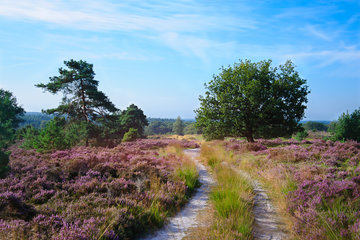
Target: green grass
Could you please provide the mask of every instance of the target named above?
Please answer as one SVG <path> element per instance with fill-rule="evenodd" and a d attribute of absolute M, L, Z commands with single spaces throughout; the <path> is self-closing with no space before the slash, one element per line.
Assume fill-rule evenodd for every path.
<path fill-rule="evenodd" d="M 194 165 L 190 163 L 186 163 L 176 170 L 176 175 L 186 183 L 184 184 L 188 187 L 188 191 L 190 194 L 193 193 L 196 188 L 200 186 L 200 183 L 198 179 L 199 175 L 195 165 Z"/>
<path fill-rule="evenodd" d="M 252 188 L 248 181 L 242 177 L 229 167 L 224 165 L 218 165 L 215 170 L 216 179 L 218 184 L 211 192 L 210 198 L 215 208 L 217 217 L 222 222 L 227 224 L 227 230 L 230 234 L 234 231 L 242 237 L 242 239 L 252 239 L 252 232 L 253 216 L 252 212 L 253 202 L 253 195 Z"/>
<path fill-rule="evenodd" d="M 223 147 L 214 141 L 213 143 L 204 143 L 201 148 L 201 156 L 204 162 L 208 164 L 211 168 L 217 184 L 211 190 L 210 194 L 211 210 L 208 211 L 210 215 L 207 220 L 207 227 L 194 230 L 192 234 L 188 239 L 222 239 L 226 240 L 235 239 L 253 239 L 252 233 L 252 229 L 254 218 L 252 210 L 254 193 L 251 184 L 244 178 L 237 173 L 227 164 L 222 164 L 222 162 L 234 162 L 233 153 L 225 151 Z"/>

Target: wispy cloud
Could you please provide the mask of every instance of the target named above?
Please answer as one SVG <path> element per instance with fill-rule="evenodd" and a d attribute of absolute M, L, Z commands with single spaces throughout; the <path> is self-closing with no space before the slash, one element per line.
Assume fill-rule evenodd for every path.
<path fill-rule="evenodd" d="M 299 61 L 308 61 L 313 62 L 314 60 L 318 62 L 317 66 L 320 67 L 324 67 L 332 64 L 337 62 L 344 63 L 352 63 L 356 61 L 360 63 L 360 49 L 355 49 L 357 48 L 353 47 L 351 48 L 345 49 L 347 48 L 334 50 L 311 51 L 306 51 L 302 52 L 300 51 L 287 54 L 284 55 L 284 57 L 295 59 Z"/>
<path fill-rule="evenodd" d="M 193 1 L 175 1 L 170 4 L 158 1 L 154 1 L 151 5 L 138 1 L 123 2 L 118 4 L 102 1 L 101 4 L 97 1 L 92 0 L 86 1 L 57 1 L 35 0 L 31 1 L 21 0 L 16 1 L 6 0 L 1 1 L 0 15 L 6 17 L 22 20 L 40 21 L 47 23 L 60 25 L 73 28 L 97 31 L 115 30 L 122 31 L 156 31 L 160 32 L 167 31 L 192 32 L 197 31 L 220 30 L 235 30 L 255 28 L 255 21 L 251 19 L 231 16 L 217 16 L 212 14 L 207 15 L 206 12 L 198 12 L 196 6 L 192 7 Z M 168 9 L 172 9 L 172 11 L 165 11 Z M 151 6 L 152 11 L 148 11 Z"/>
<path fill-rule="evenodd" d="M 318 29 L 316 26 L 312 25 L 307 25 L 304 29 L 304 31 L 308 34 L 312 35 L 326 41 L 330 41 L 332 40 L 332 36 L 331 35 Z"/>

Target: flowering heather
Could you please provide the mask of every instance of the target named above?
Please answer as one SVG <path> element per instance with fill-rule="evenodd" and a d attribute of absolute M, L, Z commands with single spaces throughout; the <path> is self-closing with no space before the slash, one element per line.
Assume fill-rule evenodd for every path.
<path fill-rule="evenodd" d="M 11 170 L 7 178 L 0 180 L 0 239 L 127 239 L 137 237 L 145 232 L 161 225 L 166 217 L 179 209 L 186 200 L 188 191 L 184 181 L 174 176 L 175 169 L 183 160 L 175 154 L 159 154 L 157 149 L 172 144 L 184 147 L 198 147 L 195 143 L 186 141 L 166 140 L 145 140 L 121 144 L 114 148 L 96 148 L 82 147 L 45 154 L 41 154 L 35 151 L 13 148 L 10 160 Z"/>
<path fill-rule="evenodd" d="M 262 161 L 257 167 L 257 174 L 270 182 L 276 182 L 283 177 L 285 185 L 282 191 L 287 199 L 287 206 L 292 216 L 293 230 L 298 237 L 306 239 L 360 239 L 360 143 L 353 141 L 348 141 L 344 143 L 320 140 L 298 142 L 293 140 L 285 141 L 278 139 L 274 140 L 260 140 L 255 143 L 247 143 L 240 141 L 231 141 L 224 143 L 228 149 L 240 154 L 246 151 L 258 156 L 258 161 Z M 291 185 L 286 186 L 289 181 Z"/>

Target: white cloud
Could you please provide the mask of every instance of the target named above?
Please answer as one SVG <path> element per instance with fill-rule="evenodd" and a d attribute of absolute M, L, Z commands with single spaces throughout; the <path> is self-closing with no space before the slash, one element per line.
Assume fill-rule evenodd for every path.
<path fill-rule="evenodd" d="M 317 28 L 316 26 L 312 25 L 307 25 L 304 29 L 305 32 L 312 35 L 317 37 L 323 40 L 330 41 L 332 40 L 332 36 L 331 38 L 330 34 L 324 32 L 318 29 Z"/>
<path fill-rule="evenodd" d="M 298 60 L 299 61 L 318 61 L 318 67 L 322 67 L 327 66 L 336 62 L 339 62 L 344 63 L 349 62 L 360 61 L 360 50 L 356 49 L 340 49 L 338 50 L 328 50 L 316 51 L 294 52 L 289 54 L 285 54 L 284 56 L 289 58 Z"/>
<path fill-rule="evenodd" d="M 15 19 L 37 21 L 79 29 L 98 31 L 108 30 L 129 31 L 137 30 L 140 31 L 156 31 L 160 32 L 169 31 L 192 32 L 197 31 L 210 31 L 215 29 L 230 30 L 250 29 L 255 28 L 255 21 L 251 19 L 221 15 L 206 14 L 206 12 L 199 12 L 196 7 L 192 8 L 192 1 L 176 1 L 171 4 L 164 2 L 155 1 L 153 5 L 148 5 L 138 1 L 118 4 L 102 1 L 101 4 L 97 1 L 93 0 L 85 1 L 57 1 L 35 0 L 31 1 L 23 0 L 11 1 L 13 0 L 1 0 L 0 16 L 9 17 Z M 173 10 L 167 12 L 168 8 Z"/>

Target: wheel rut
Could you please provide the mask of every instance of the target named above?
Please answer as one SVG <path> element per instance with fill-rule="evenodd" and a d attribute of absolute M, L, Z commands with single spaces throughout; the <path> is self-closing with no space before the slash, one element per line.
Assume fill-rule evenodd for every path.
<path fill-rule="evenodd" d="M 253 210 L 254 218 L 254 222 L 253 233 L 254 239 L 261 240 L 280 240 L 287 239 L 287 234 L 279 228 L 283 223 L 278 215 L 277 210 L 273 205 L 261 183 L 254 179 L 247 173 L 234 167 L 233 168 L 236 172 L 246 178 L 252 184 L 255 195 L 254 200 L 254 206 Z"/>
<path fill-rule="evenodd" d="M 169 219 L 168 223 L 162 228 L 156 232 L 142 239 L 145 240 L 166 240 L 170 239 L 175 240 L 179 240 L 187 235 L 187 231 L 191 228 L 196 227 L 200 224 L 197 220 L 197 216 L 199 212 L 207 207 L 209 203 L 209 194 L 211 185 L 214 184 L 214 181 L 204 165 L 200 163 L 197 159 L 200 155 L 200 149 L 188 149 L 184 150 L 185 154 L 191 157 L 196 164 L 199 174 L 199 179 L 201 186 L 197 190 L 189 201 L 181 211 L 173 217 Z"/>

